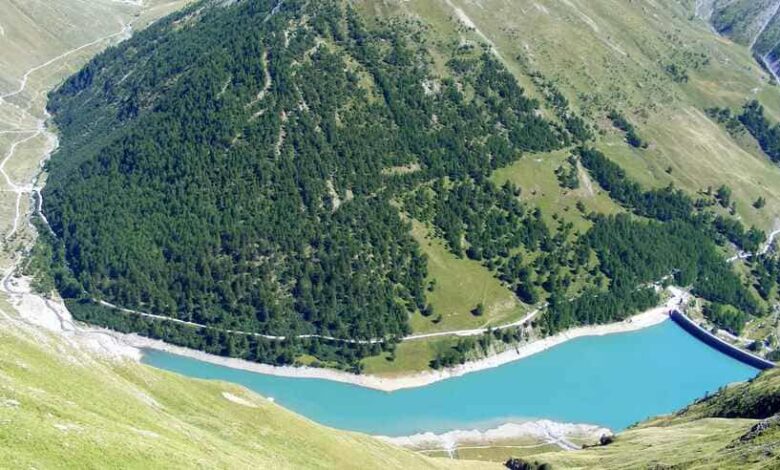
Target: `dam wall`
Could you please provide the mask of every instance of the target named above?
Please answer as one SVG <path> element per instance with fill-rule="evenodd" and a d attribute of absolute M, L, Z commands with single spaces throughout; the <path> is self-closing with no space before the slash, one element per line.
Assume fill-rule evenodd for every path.
<path fill-rule="evenodd" d="M 670 315 L 673 321 L 674 321 L 689 333 L 708 345 L 729 356 L 753 367 L 763 370 L 769 369 L 775 367 L 774 363 L 743 350 L 717 337 L 697 324 L 681 312 L 673 310 Z"/>

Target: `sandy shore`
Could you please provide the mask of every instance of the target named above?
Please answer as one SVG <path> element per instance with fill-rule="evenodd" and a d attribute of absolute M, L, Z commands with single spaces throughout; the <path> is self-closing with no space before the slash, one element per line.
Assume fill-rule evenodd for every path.
<path fill-rule="evenodd" d="M 670 310 L 677 306 L 686 295 L 681 289 L 670 288 L 672 296 L 664 305 L 639 314 L 621 322 L 603 325 L 579 327 L 502 352 L 498 354 L 443 370 L 422 372 L 398 377 L 382 377 L 371 375 L 360 375 L 329 369 L 307 367 L 275 366 L 250 362 L 243 360 L 212 355 L 204 352 L 176 346 L 137 335 L 127 335 L 116 333 L 125 343 L 136 348 L 149 348 L 192 358 L 213 364 L 254 372 L 285 377 L 322 379 L 336 381 L 388 392 L 404 389 L 424 386 L 446 379 L 500 366 L 538 353 L 576 338 L 630 332 L 656 325 L 668 319 Z"/>
<path fill-rule="evenodd" d="M 601 436 L 613 434 L 609 429 L 593 425 L 583 424 L 560 423 L 547 420 L 538 420 L 503 424 L 495 428 L 483 431 L 477 430 L 456 430 L 440 434 L 436 434 L 429 432 L 400 437 L 374 436 L 380 439 L 393 444 L 414 450 L 440 450 L 451 451 L 464 446 L 491 446 L 520 440 L 525 441 L 538 445 L 553 444 L 565 449 L 579 448 L 570 440 L 597 442 Z"/>

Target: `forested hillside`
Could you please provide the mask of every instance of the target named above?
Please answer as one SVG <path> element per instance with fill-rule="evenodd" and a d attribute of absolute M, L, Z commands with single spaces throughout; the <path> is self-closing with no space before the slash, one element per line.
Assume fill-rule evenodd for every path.
<path fill-rule="evenodd" d="M 247 0 L 228 5 L 205 1 L 165 19 L 97 57 L 50 95 L 49 108 L 61 132 L 62 146 L 49 165 L 50 178 L 43 194 L 43 211 L 52 231 L 43 230 L 37 254 L 46 259 L 48 275 L 78 319 L 215 353 L 277 364 L 293 363 L 305 355 L 321 363 L 360 370 L 362 358 L 393 349 L 398 339 L 412 332 L 410 317 L 436 325 L 445 313 L 429 299 L 438 286 L 428 278 L 429 263 L 411 229 L 411 222 L 423 224 L 453 258 L 474 261 L 528 308 L 549 300 L 549 307 L 535 324 L 541 336 L 579 325 L 616 321 L 659 303 L 651 284 L 673 279 L 709 301 L 758 316 L 764 309 L 747 280 L 734 273 L 721 255 L 729 244 L 754 252 L 765 234 L 713 209 L 717 198 L 696 197 L 672 186 L 647 190 L 588 142 L 595 138 L 592 127 L 541 74 L 534 79 L 545 92 L 543 103 L 530 97 L 490 44 L 441 37 L 425 21 L 407 16 L 373 16 L 337 0 L 320 2 Z M 568 152 L 567 165 L 556 170 L 561 187 L 577 188 L 582 167 L 625 213 L 613 217 L 577 208 L 585 225 L 578 228 L 555 213 L 549 220 L 516 184 L 498 185 L 490 179 L 493 170 L 555 150 Z M 647 147 L 636 128 L 615 110 L 609 114 L 631 147 Z M 430 361 L 435 367 L 463 361 L 468 348 L 459 343 Z M 466 305 L 474 318 L 486 314 L 484 304 Z"/>
<path fill-rule="evenodd" d="M 569 136 L 536 115 L 537 102 L 530 101 L 494 57 L 477 48 L 450 48 L 449 77 L 433 78 L 422 25 L 399 23 L 367 26 L 354 12 L 337 2 L 286 2 L 275 8 L 271 2 L 248 1 L 226 8 L 203 3 L 167 19 L 95 59 L 51 96 L 50 107 L 63 134 L 63 146 L 49 168 L 52 176 L 44 194 L 46 215 L 59 239 L 57 282 L 65 297 L 106 298 L 117 304 L 221 328 L 272 334 L 315 333 L 343 338 L 364 339 L 407 334 L 407 314 L 424 307 L 423 287 L 426 265 L 391 200 L 396 189 L 428 176 L 478 176 L 519 157 L 523 150 L 549 150 L 565 144 Z M 382 170 L 411 163 L 419 164 L 424 170 L 410 177 L 387 176 Z"/>

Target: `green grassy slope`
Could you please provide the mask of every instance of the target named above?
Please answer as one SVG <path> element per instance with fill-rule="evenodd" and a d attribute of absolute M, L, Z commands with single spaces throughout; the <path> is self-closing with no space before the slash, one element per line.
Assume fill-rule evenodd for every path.
<path fill-rule="evenodd" d="M 780 460 L 780 370 L 774 370 L 763 374 L 751 382 L 734 385 L 694 404 L 674 415 L 652 419 L 617 435 L 613 443 L 574 452 L 559 452 L 539 454 L 528 459 L 549 463 L 555 468 L 616 468 L 778 468 Z"/>
<path fill-rule="evenodd" d="M 504 62 L 533 94 L 541 95 L 528 77 L 529 72 L 539 72 L 550 81 L 586 116 L 596 121 L 601 131 L 598 146 L 647 186 L 663 186 L 671 182 L 693 193 L 708 187 L 728 183 L 735 191 L 738 214 L 747 222 L 770 228 L 780 208 L 780 170 L 753 146 L 740 144 L 703 113 L 706 108 L 716 106 L 738 108 L 756 94 L 777 114 L 777 91 L 746 48 L 719 37 L 693 15 L 694 2 L 662 1 L 569 0 L 565 1 L 446 0 L 448 1 L 390 3 L 374 1 L 363 2 L 367 11 L 383 14 L 405 12 L 429 20 L 444 42 L 454 35 L 464 39 L 491 43 Z M 639 134 L 649 141 L 649 149 L 639 150 L 628 147 L 604 117 L 606 111 L 614 108 L 619 110 L 638 127 Z M 761 194 L 770 202 L 758 212 L 749 205 Z M 676 81 L 669 71 L 671 65 L 685 72 L 688 81 Z"/>
<path fill-rule="evenodd" d="M 593 211 L 604 214 L 611 214 L 621 212 L 621 208 L 592 180 L 584 169 L 580 169 L 579 174 L 580 187 L 573 190 L 563 189 L 555 177 L 555 170 L 563 165 L 571 152 L 565 150 L 549 153 L 529 156 L 495 172 L 491 178 L 499 185 L 509 181 L 524 189 L 523 198 L 541 209 L 549 225 L 554 226 L 553 216 L 559 217 L 568 222 L 572 222 L 577 230 L 584 232 L 592 225 L 585 217 L 586 213 Z M 585 208 L 585 214 L 576 208 L 579 201 Z"/>
<path fill-rule="evenodd" d="M 480 468 L 488 465 L 431 459 L 383 443 L 367 436 L 328 429 L 296 415 L 253 393 L 232 384 L 188 379 L 134 363 L 103 360 L 84 348 L 81 342 L 42 332 L 39 328 L 26 325 L 5 301 L 0 301 L 0 468 L 104 468 L 108 467 L 140 468 Z"/>
<path fill-rule="evenodd" d="M 427 293 L 426 298 L 434 307 L 434 311 L 441 315 L 440 319 L 436 317 L 424 317 L 418 312 L 411 318 L 411 324 L 415 332 L 425 333 L 429 332 L 479 328 L 504 324 L 517 319 L 529 311 L 529 307 L 522 305 L 514 294 L 494 276 L 490 271 L 477 261 L 453 256 L 438 237 L 431 235 L 430 230 L 418 222 L 413 222 L 413 235 L 427 257 L 429 273 L 429 282 L 434 282 L 433 288 Z M 481 302 L 485 308 L 485 313 L 481 316 L 475 316 L 470 312 Z"/>

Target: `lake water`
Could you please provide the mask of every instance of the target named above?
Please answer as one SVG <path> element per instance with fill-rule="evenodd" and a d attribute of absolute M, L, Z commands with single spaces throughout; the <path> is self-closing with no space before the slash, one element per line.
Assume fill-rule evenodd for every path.
<path fill-rule="evenodd" d="M 709 392 L 715 392 L 720 386 L 754 377 L 758 371 L 716 351 L 692 337 L 670 320 L 637 332 L 575 339 L 541 353 L 497 368 L 476 372 L 423 387 L 388 393 L 320 379 L 285 378 L 232 369 L 153 350 L 145 351 L 143 363 L 196 378 L 225 380 L 243 385 L 265 396 L 272 397 L 281 405 L 320 423 L 343 429 L 393 436 L 407 435 L 425 431 L 442 432 L 458 429 L 487 429 L 504 422 L 544 418 L 562 422 L 587 423 L 605 426 L 617 431 L 645 418 L 674 411 Z"/>

